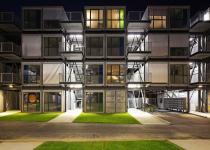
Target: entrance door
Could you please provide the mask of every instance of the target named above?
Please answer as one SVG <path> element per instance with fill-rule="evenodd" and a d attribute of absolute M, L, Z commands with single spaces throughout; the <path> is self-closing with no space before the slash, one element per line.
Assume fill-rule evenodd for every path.
<path fill-rule="evenodd" d="M 98 92 L 98 91 L 96 92 L 92 91 L 94 92 L 90 91 L 92 92 L 86 92 L 86 96 L 85 94 L 86 100 L 86 112 L 103 112 L 103 92 Z"/>
<path fill-rule="evenodd" d="M 67 92 L 67 106 L 68 110 L 81 109 L 82 109 L 83 94 L 83 90 L 81 89 L 73 89 L 68 91 Z"/>
<path fill-rule="evenodd" d="M 4 93 L 5 105 L 6 111 L 11 110 L 18 110 L 20 109 L 19 104 L 19 92 L 15 91 L 5 91 Z"/>

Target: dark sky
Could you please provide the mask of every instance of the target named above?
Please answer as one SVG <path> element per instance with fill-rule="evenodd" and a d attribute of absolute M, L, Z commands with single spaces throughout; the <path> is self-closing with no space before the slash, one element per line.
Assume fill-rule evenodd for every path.
<path fill-rule="evenodd" d="M 83 10 L 83 7 L 87 5 L 93 6 L 102 5 L 122 5 L 127 7 L 127 10 L 141 10 L 141 11 L 145 10 L 146 6 L 149 5 L 190 5 L 191 7 L 191 14 L 194 14 L 196 11 L 205 9 L 209 7 L 210 7 L 210 0 L 2 0 L 1 4 L 0 5 L 0 10 L 7 11 L 5 10 L 11 11 L 15 11 L 17 15 L 18 13 L 19 15 L 22 6 L 27 6 L 56 5 L 60 5 L 64 6 L 66 10 L 70 11 L 77 10 Z"/>

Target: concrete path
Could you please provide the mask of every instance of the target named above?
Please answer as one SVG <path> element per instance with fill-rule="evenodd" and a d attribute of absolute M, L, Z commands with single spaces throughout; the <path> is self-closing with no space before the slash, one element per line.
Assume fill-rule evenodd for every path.
<path fill-rule="evenodd" d="M 193 140 L 189 139 L 191 140 L 170 140 L 171 142 L 185 149 L 186 150 L 210 150 L 210 140 L 196 139 L 191 139 Z"/>
<path fill-rule="evenodd" d="M 147 123 L 147 125 L 150 124 L 155 125 L 153 124 L 162 125 L 166 125 L 171 124 L 167 121 L 162 119 L 147 112 L 142 111 L 137 109 L 131 108 L 132 109 L 128 109 L 128 113 L 138 120 L 141 123 L 146 125 Z"/>
<path fill-rule="evenodd" d="M 192 111 L 190 113 L 195 115 L 207 118 L 210 118 L 210 113 L 205 113 Z"/>
<path fill-rule="evenodd" d="M 65 122 L 72 123 L 75 118 L 80 115 L 81 111 L 82 113 L 81 109 L 77 109 L 73 110 L 70 110 L 66 112 L 51 120 L 48 122 Z"/>
<path fill-rule="evenodd" d="M 6 142 L 8 141 L 0 143 L 0 150 L 32 150 L 44 142 Z"/>
<path fill-rule="evenodd" d="M 16 110 L 18 111 L 10 111 L 2 112 L 0 113 L 0 117 L 1 117 L 14 114 L 19 112 L 21 111 Z"/>

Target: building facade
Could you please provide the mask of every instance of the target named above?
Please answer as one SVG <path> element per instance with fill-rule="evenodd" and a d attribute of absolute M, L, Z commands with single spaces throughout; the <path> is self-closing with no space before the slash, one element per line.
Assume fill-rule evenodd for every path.
<path fill-rule="evenodd" d="M 209 81 L 210 77 L 209 66 L 210 51 L 209 47 L 210 43 L 209 29 L 210 14 L 209 9 L 190 19 L 190 8 L 187 6 L 148 6 L 144 12 L 140 11 L 126 11 L 126 7 L 122 6 L 88 6 L 84 8 L 84 12 L 80 11 L 76 12 L 66 12 L 63 7 L 26 7 L 22 8 L 22 50 L 18 68 L 16 72 L 20 73 L 20 85 L 15 86 L 12 82 L 3 86 L 11 90 L 15 89 L 19 95 L 18 104 L 22 112 L 45 112 L 66 111 L 74 109 L 81 109 L 85 112 L 112 113 L 121 112 L 125 112 L 130 108 L 142 109 L 146 111 L 152 108 L 186 112 L 192 111 L 209 112 L 210 100 Z M 2 106 L 5 106 L 5 94 L 2 94 Z M 6 93 L 5 90 L 2 85 L 2 93 Z M 7 62 L 3 59 L 3 63 Z"/>

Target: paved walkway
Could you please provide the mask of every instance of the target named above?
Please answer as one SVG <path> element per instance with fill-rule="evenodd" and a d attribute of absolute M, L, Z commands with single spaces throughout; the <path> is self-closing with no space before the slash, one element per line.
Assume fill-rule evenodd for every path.
<path fill-rule="evenodd" d="M 205 113 L 192 111 L 190 113 L 195 115 L 207 118 L 210 118 L 210 113 Z"/>
<path fill-rule="evenodd" d="M 16 110 L 18 111 L 10 111 L 2 112 L 0 113 L 0 117 L 1 117 L 14 114 L 19 112 L 21 111 Z"/>
<path fill-rule="evenodd" d="M 72 123 L 75 118 L 80 115 L 81 111 L 81 109 L 76 109 L 74 110 L 70 110 L 66 112 L 51 120 L 48 122 L 65 122 Z"/>
<path fill-rule="evenodd" d="M 185 149 L 186 150 L 210 150 L 210 140 L 209 140 L 194 139 L 190 140 L 170 140 L 171 142 Z"/>
<path fill-rule="evenodd" d="M 44 142 L 6 142 L 8 141 L 0 143 L 0 150 L 32 150 Z"/>
<path fill-rule="evenodd" d="M 146 125 L 150 124 L 155 125 L 153 124 L 162 125 L 166 125 L 171 124 L 167 121 L 162 119 L 147 112 L 146 112 L 136 109 L 130 108 L 132 109 L 128 109 L 128 113 L 138 120 L 139 122 L 143 124 L 148 124 Z"/>

